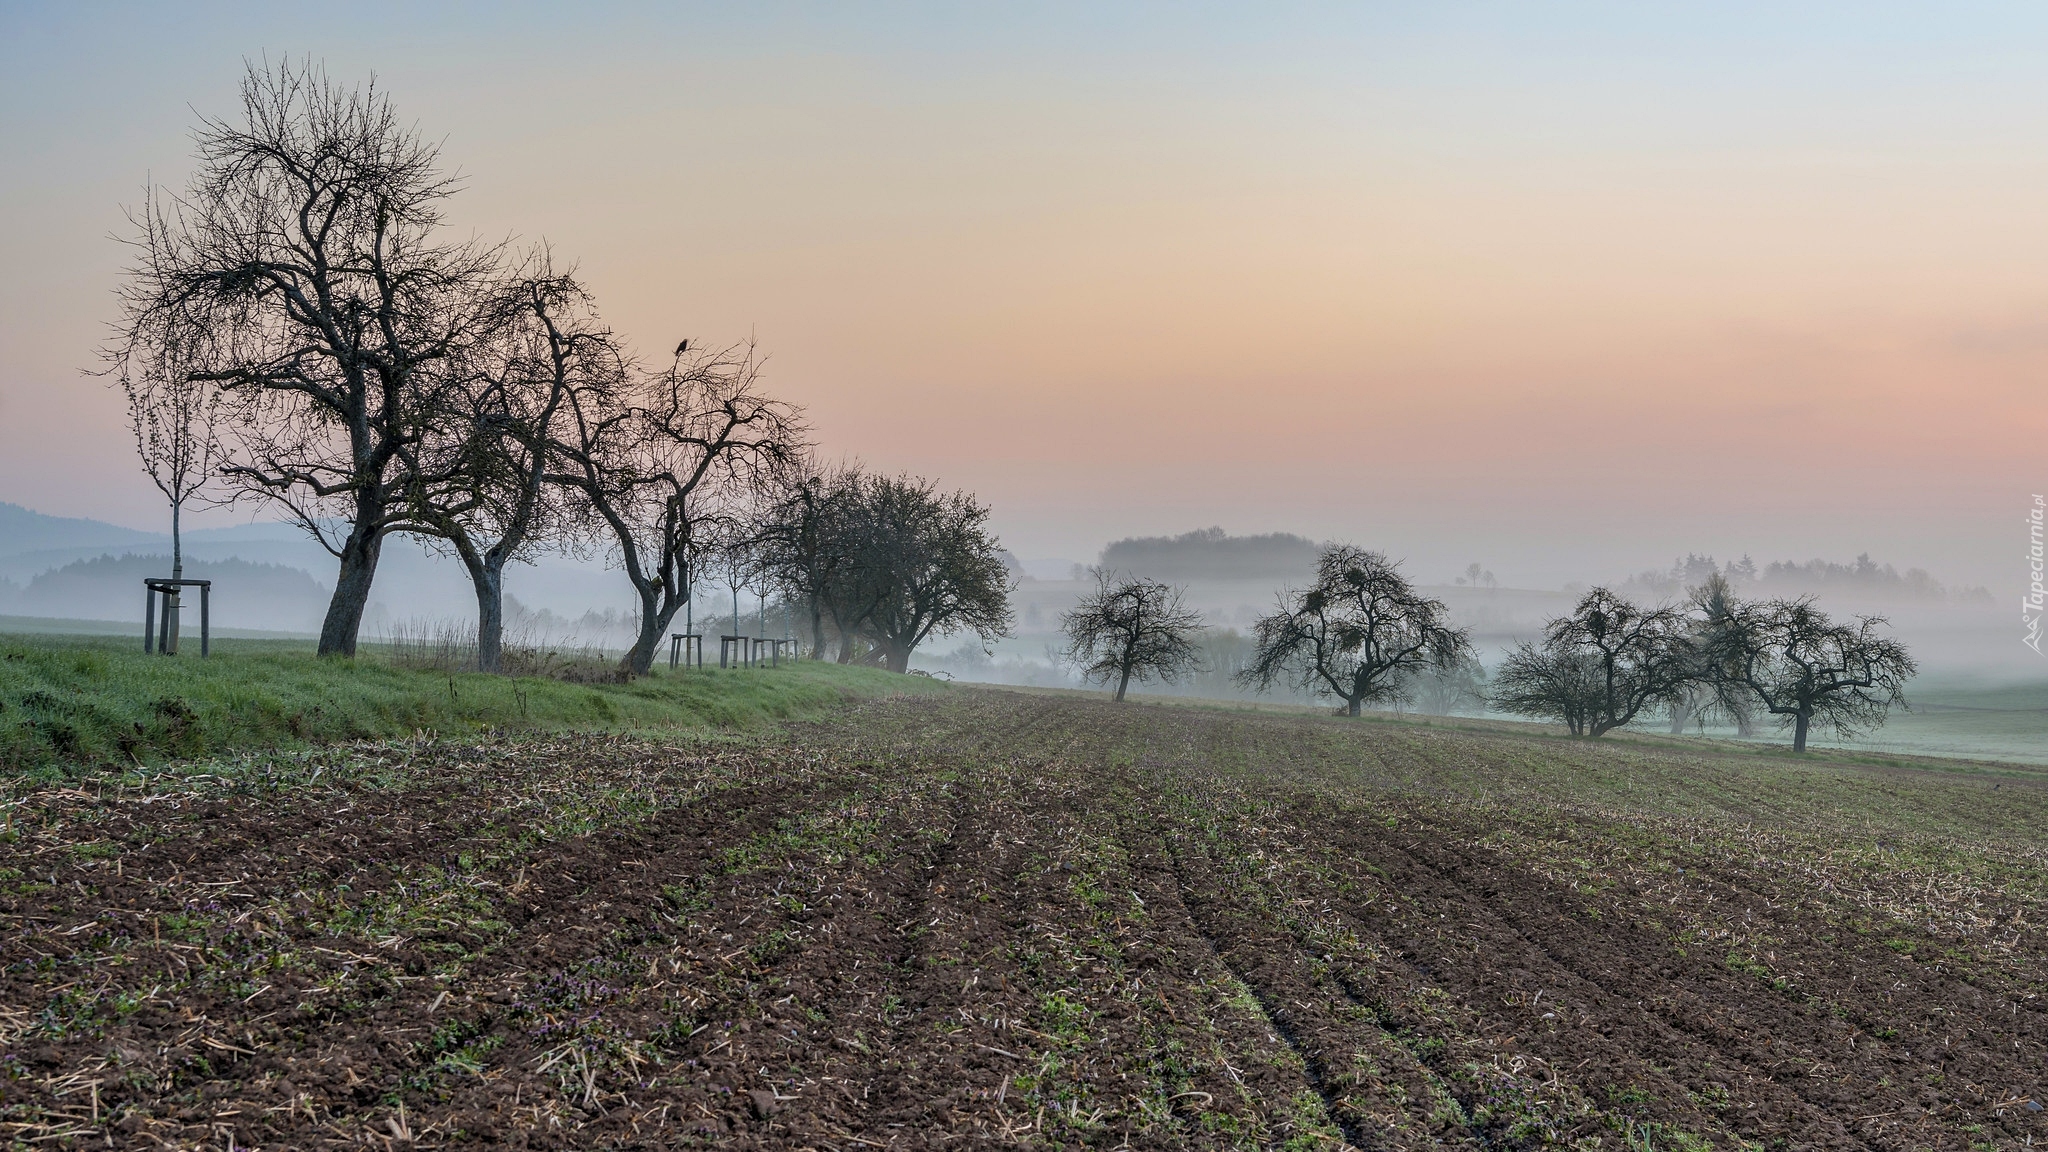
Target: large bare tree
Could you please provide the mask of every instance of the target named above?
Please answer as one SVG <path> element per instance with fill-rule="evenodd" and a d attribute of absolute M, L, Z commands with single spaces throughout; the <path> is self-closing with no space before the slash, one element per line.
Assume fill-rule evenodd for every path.
<path fill-rule="evenodd" d="M 1813 596 L 1757 602 L 1730 602 L 1719 619 L 1708 621 L 1713 650 L 1707 667 L 1753 695 L 1761 706 L 1794 730 L 1793 751 L 1805 752 L 1810 728 L 1817 721 L 1844 739 L 1883 723 L 1892 704 L 1904 704 L 1903 685 L 1918 669 L 1903 643 L 1878 632 L 1887 622 L 1879 616 L 1860 616 L 1854 624 L 1838 624 L 1817 608 Z"/>
<path fill-rule="evenodd" d="M 639 599 L 637 636 L 620 665 L 626 675 L 646 675 L 674 616 L 690 598 L 695 565 L 712 546 L 724 543 L 806 449 L 801 409 L 765 395 L 760 388 L 760 362 L 750 344 L 710 354 L 691 352 L 684 341 L 667 371 L 637 378 L 622 389 L 594 385 L 571 388 L 548 479 L 569 489 L 571 513 L 602 541 L 621 566 Z"/>
<path fill-rule="evenodd" d="M 1357 716 L 1365 703 L 1405 699 L 1411 675 L 1432 664 L 1449 667 L 1470 653 L 1468 633 L 1449 624 L 1448 608 L 1442 601 L 1419 594 L 1385 554 L 1342 544 L 1325 547 L 1319 558 L 1316 580 L 1309 588 L 1283 593 L 1276 613 L 1260 618 L 1255 625 L 1256 656 L 1238 677 L 1245 685 L 1262 691 L 1283 680 L 1312 693 L 1332 695 L 1342 701 L 1347 715 Z"/>
<path fill-rule="evenodd" d="M 1504 662 L 1496 675 L 1493 703 L 1500 711 L 1561 719 L 1573 735 L 1595 737 L 1628 724 L 1646 712 L 1679 703 L 1701 672 L 1690 625 L 1682 611 L 1669 607 L 1642 608 L 1602 587 L 1586 593 L 1570 615 L 1548 621 L 1541 649 L 1525 643 Z"/>
<path fill-rule="evenodd" d="M 168 326 L 206 334 L 191 375 L 222 387 L 232 416 L 233 452 L 223 472 L 248 493 L 276 501 L 336 556 L 340 568 L 318 646 L 322 654 L 352 654 L 385 536 L 414 527 L 407 461 L 422 442 L 451 378 L 449 362 L 473 337 L 499 260 L 496 246 L 442 239 L 442 206 L 456 184 L 443 170 L 437 148 L 402 120 L 375 85 L 344 88 L 309 61 L 248 68 L 239 119 L 204 119 L 196 133 L 198 167 L 181 196 L 152 189 L 132 217 L 136 257 L 123 290 L 123 318 L 113 355 L 125 355 Z"/>
<path fill-rule="evenodd" d="M 628 372 L 628 363 L 611 331 L 598 321 L 590 297 L 572 275 L 555 273 L 545 249 L 532 254 L 519 274 L 501 288 L 484 337 L 473 345 L 413 466 L 415 517 L 463 565 L 478 601 L 478 661 L 480 670 L 493 673 L 502 667 L 504 571 L 510 561 L 530 555 L 560 519 L 558 492 L 546 480 L 552 447 L 564 423 L 570 394 L 580 391 L 585 397 L 619 392 Z"/>
<path fill-rule="evenodd" d="M 1068 638 L 1064 654 L 1069 662 L 1080 665 L 1084 679 L 1116 682 L 1115 701 L 1123 703 L 1130 680 L 1155 676 L 1169 684 L 1201 666 L 1201 653 L 1194 636 L 1202 623 L 1199 613 L 1183 605 L 1183 590 L 1160 581 L 1144 579 L 1097 566 L 1093 571 L 1097 588 L 1061 617 L 1062 628 Z"/>

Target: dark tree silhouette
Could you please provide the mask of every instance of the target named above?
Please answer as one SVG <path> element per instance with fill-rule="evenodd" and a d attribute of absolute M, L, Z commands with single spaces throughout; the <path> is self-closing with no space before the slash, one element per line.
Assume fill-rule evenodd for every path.
<path fill-rule="evenodd" d="M 810 623 L 813 659 L 825 659 L 827 649 L 826 620 L 829 615 L 835 629 L 845 636 L 849 606 L 844 600 L 854 592 L 862 554 L 855 532 L 863 477 L 856 467 L 825 471 L 811 464 L 795 469 L 762 518 L 759 552 L 761 564 L 792 603 L 801 606 Z"/>
<path fill-rule="evenodd" d="M 560 494 L 546 480 L 551 445 L 562 431 L 569 396 L 616 392 L 628 374 L 628 363 L 612 333 L 598 322 L 589 296 L 571 276 L 556 273 L 543 249 L 499 292 L 487 337 L 467 352 L 465 371 L 445 395 L 445 410 L 433 423 L 413 473 L 414 518 L 462 562 L 478 601 L 478 662 L 481 672 L 501 669 L 505 564 L 526 555 L 559 524 Z"/>
<path fill-rule="evenodd" d="M 385 536 L 412 528 L 409 461 L 441 407 L 451 356 L 470 342 L 500 254 L 495 246 L 440 240 L 442 203 L 455 189 L 436 152 L 373 86 L 344 90 L 311 61 L 272 68 L 251 66 L 243 82 L 240 120 L 204 119 L 196 135 L 198 170 L 179 198 L 152 190 L 131 219 L 137 229 L 114 355 L 127 355 L 168 327 L 205 334 L 191 378 L 218 383 L 228 394 L 234 453 L 223 471 L 248 493 L 276 501 L 339 559 L 339 573 L 318 646 L 321 654 L 352 654 Z"/>
<path fill-rule="evenodd" d="M 1853 625 L 1835 623 L 1815 606 L 1813 596 L 1757 602 L 1727 602 L 1719 618 L 1708 620 L 1710 669 L 1753 695 L 1760 706 L 1794 730 L 1793 751 L 1804 752 L 1813 722 L 1830 727 L 1843 739 L 1882 724 L 1892 704 L 1904 705 L 1903 685 L 1918 669 L 1903 643 L 1877 633 L 1887 623 L 1882 616 L 1860 616 Z"/>
<path fill-rule="evenodd" d="M 639 600 L 637 637 L 620 665 L 625 675 L 646 675 L 671 622 L 690 597 L 695 565 L 707 550 L 728 543 L 753 506 L 775 488 L 783 471 L 806 450 L 801 410 L 761 393 L 758 361 L 750 345 L 716 353 L 681 352 L 667 372 L 635 381 L 622 391 L 602 384 L 571 389 L 548 479 L 568 489 L 570 517 L 601 540 L 623 568 Z"/>
<path fill-rule="evenodd" d="M 1406 699 L 1408 676 L 1430 664 L 1450 665 L 1471 653 L 1467 632 L 1450 626 L 1445 603 L 1418 593 L 1385 555 L 1347 545 L 1330 545 L 1320 554 L 1316 582 L 1308 589 L 1283 593 L 1276 613 L 1262 618 L 1255 624 L 1256 655 L 1239 677 L 1242 683 L 1263 691 L 1283 679 L 1309 691 L 1338 697 L 1348 715 L 1357 716 L 1365 703 Z"/>
<path fill-rule="evenodd" d="M 1689 623 L 1681 611 L 1668 607 L 1643 609 L 1601 587 L 1584 595 L 1572 614 L 1549 621 L 1541 649 L 1525 643 L 1505 660 L 1495 678 L 1494 707 L 1505 712 L 1560 719 L 1574 736 L 1597 736 L 1680 700 L 1700 672 Z"/>
<path fill-rule="evenodd" d="M 1581 735 L 1598 705 L 1598 670 L 1594 660 L 1583 652 L 1524 643 L 1511 652 L 1495 673 L 1490 701 L 1493 708 L 1509 713 L 1555 718 L 1564 723 L 1572 734 Z"/>
<path fill-rule="evenodd" d="M 1007 602 L 1012 580 L 997 540 L 985 531 L 989 509 L 964 492 L 940 494 L 929 480 L 907 477 L 869 477 L 863 484 L 853 532 L 860 557 L 854 582 L 867 593 L 862 621 L 887 669 L 906 673 L 912 652 L 930 636 L 966 631 L 988 643 L 1008 633 L 1013 619 Z"/>
<path fill-rule="evenodd" d="M 1194 634 L 1202 625 L 1200 614 L 1182 605 L 1182 590 L 1159 581 L 1142 579 L 1100 567 L 1093 569 L 1097 589 L 1062 616 L 1062 628 L 1068 638 L 1064 656 L 1081 667 L 1084 679 L 1116 682 L 1115 701 L 1123 702 L 1130 681 L 1155 676 L 1169 684 L 1202 664 Z"/>

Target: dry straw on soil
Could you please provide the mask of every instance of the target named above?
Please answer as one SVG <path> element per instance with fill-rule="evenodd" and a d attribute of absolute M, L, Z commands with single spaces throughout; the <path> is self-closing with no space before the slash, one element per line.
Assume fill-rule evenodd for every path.
<path fill-rule="evenodd" d="M 1310 718 L 1146 708 L 966 690 L 864 705 L 776 740 L 691 744 L 608 737 L 373 744 L 17 796 L 0 908 L 0 1129 L 20 1142 L 187 1146 L 928 1147 L 979 1142 L 1104 1147 L 2008 1148 L 2048 1138 L 2037 1100 L 2044 1048 L 2044 867 L 2033 828 L 2048 802 L 2035 778 L 1859 768 Z"/>

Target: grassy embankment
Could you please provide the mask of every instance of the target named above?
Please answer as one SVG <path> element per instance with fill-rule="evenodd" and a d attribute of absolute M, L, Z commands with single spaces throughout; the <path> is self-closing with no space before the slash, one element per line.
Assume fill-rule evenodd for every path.
<path fill-rule="evenodd" d="M 145 656 L 127 639 L 0 635 L 0 772 L 51 771 L 98 764 L 148 762 L 234 750 L 305 746 L 430 731 L 703 728 L 742 728 L 812 714 L 849 698 L 940 689 L 933 681 L 869 669 L 786 661 L 780 668 L 690 671 L 671 675 L 665 668 L 629 684 L 578 684 L 550 678 L 490 676 L 404 668 L 372 654 L 349 660 L 321 660 L 299 642 L 228 641 L 217 645 L 211 658 Z"/>

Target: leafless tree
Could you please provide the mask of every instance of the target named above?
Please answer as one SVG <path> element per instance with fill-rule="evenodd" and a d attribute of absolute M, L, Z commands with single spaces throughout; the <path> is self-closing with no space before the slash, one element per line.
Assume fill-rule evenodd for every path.
<path fill-rule="evenodd" d="M 1062 617 L 1062 628 L 1069 639 L 1062 658 L 1081 667 L 1084 679 L 1117 682 L 1115 701 L 1123 703 L 1128 685 L 1134 677 L 1141 681 L 1153 675 L 1170 684 L 1201 665 L 1201 653 L 1194 634 L 1203 626 L 1199 613 L 1184 606 L 1181 588 L 1099 567 L 1092 570 L 1097 588 Z"/>
<path fill-rule="evenodd" d="M 1278 611 L 1255 624 L 1256 659 L 1239 676 L 1244 685 L 1262 690 L 1283 679 L 1311 692 L 1333 695 L 1344 702 L 1346 715 L 1358 716 L 1364 703 L 1405 699 L 1409 674 L 1429 664 L 1450 664 L 1471 653 L 1467 632 L 1449 625 L 1448 608 L 1442 601 L 1419 594 L 1385 554 L 1340 544 L 1327 546 L 1319 557 L 1317 579 L 1311 587 L 1282 594 Z"/>
<path fill-rule="evenodd" d="M 170 503 L 173 552 L 171 578 L 182 579 L 182 510 L 215 480 L 223 457 L 217 429 L 222 395 L 212 383 L 194 377 L 194 359 L 202 359 L 206 334 L 178 324 L 174 316 L 159 316 L 115 351 L 109 369 L 125 395 L 131 429 L 145 473 Z M 175 591 L 167 602 L 168 651 L 176 652 L 179 606 Z"/>
<path fill-rule="evenodd" d="M 1492 707 L 1505 712 L 1553 718 L 1562 721 L 1573 735 L 1583 735 L 1601 706 L 1601 673 L 1597 662 L 1589 653 L 1567 646 L 1537 645 L 1525 642 L 1508 655 L 1496 672 L 1491 695 Z"/>
<path fill-rule="evenodd" d="M 1811 725 L 1817 720 L 1844 739 L 1883 723 L 1892 704 L 1904 705 L 1903 685 L 1918 669 L 1903 643 L 1877 633 L 1887 622 L 1879 616 L 1860 616 L 1854 625 L 1835 623 L 1815 606 L 1814 596 L 1729 604 L 1721 618 L 1710 622 L 1713 651 L 1709 667 L 1752 694 L 1763 709 L 1794 729 L 1793 751 L 1805 752 Z"/>
<path fill-rule="evenodd" d="M 442 204 L 455 189 L 434 147 L 403 121 L 375 85 L 344 89 L 310 61 L 248 68 L 239 120 L 205 119 L 196 134 L 198 169 L 181 197 L 151 190 L 132 220 L 136 260 L 126 279 L 116 357 L 128 355 L 168 327 L 205 333 L 191 378 L 220 384 L 232 416 L 233 454 L 223 472 L 246 492 L 276 501 L 337 557 L 340 572 L 319 640 L 322 654 L 352 654 L 385 536 L 412 527 L 407 460 L 440 408 L 451 356 L 469 341 L 500 254 L 495 246 L 441 240 Z"/>
<path fill-rule="evenodd" d="M 690 598 L 694 568 L 703 553 L 771 491 L 787 467 L 804 452 L 806 431 L 799 408 L 766 396 L 760 389 L 760 363 L 750 344 L 709 354 L 691 353 L 684 342 L 668 371 L 636 379 L 622 391 L 600 386 L 571 388 L 548 479 L 570 491 L 571 514 L 602 538 L 624 570 L 639 600 L 637 638 L 621 663 L 625 675 L 645 675 L 674 615 Z"/>
<path fill-rule="evenodd" d="M 560 431 L 571 391 L 617 393 L 627 376 L 628 363 L 611 331 L 598 321 L 590 297 L 571 275 L 556 273 L 545 249 L 534 252 L 519 273 L 500 289 L 483 336 L 465 354 L 465 365 L 411 466 L 415 518 L 465 567 L 478 601 L 478 662 L 482 672 L 501 668 L 505 565 L 529 555 L 560 518 L 559 493 L 546 480 L 551 446 Z"/>
<path fill-rule="evenodd" d="M 1598 736 L 1679 699 L 1697 677 L 1699 665 L 1689 625 L 1683 613 L 1671 607 L 1641 608 L 1602 587 L 1587 592 L 1571 614 L 1548 622 L 1541 650 L 1526 644 L 1508 657 L 1497 674 L 1493 703 L 1500 711 L 1561 719 L 1573 735 Z"/>

